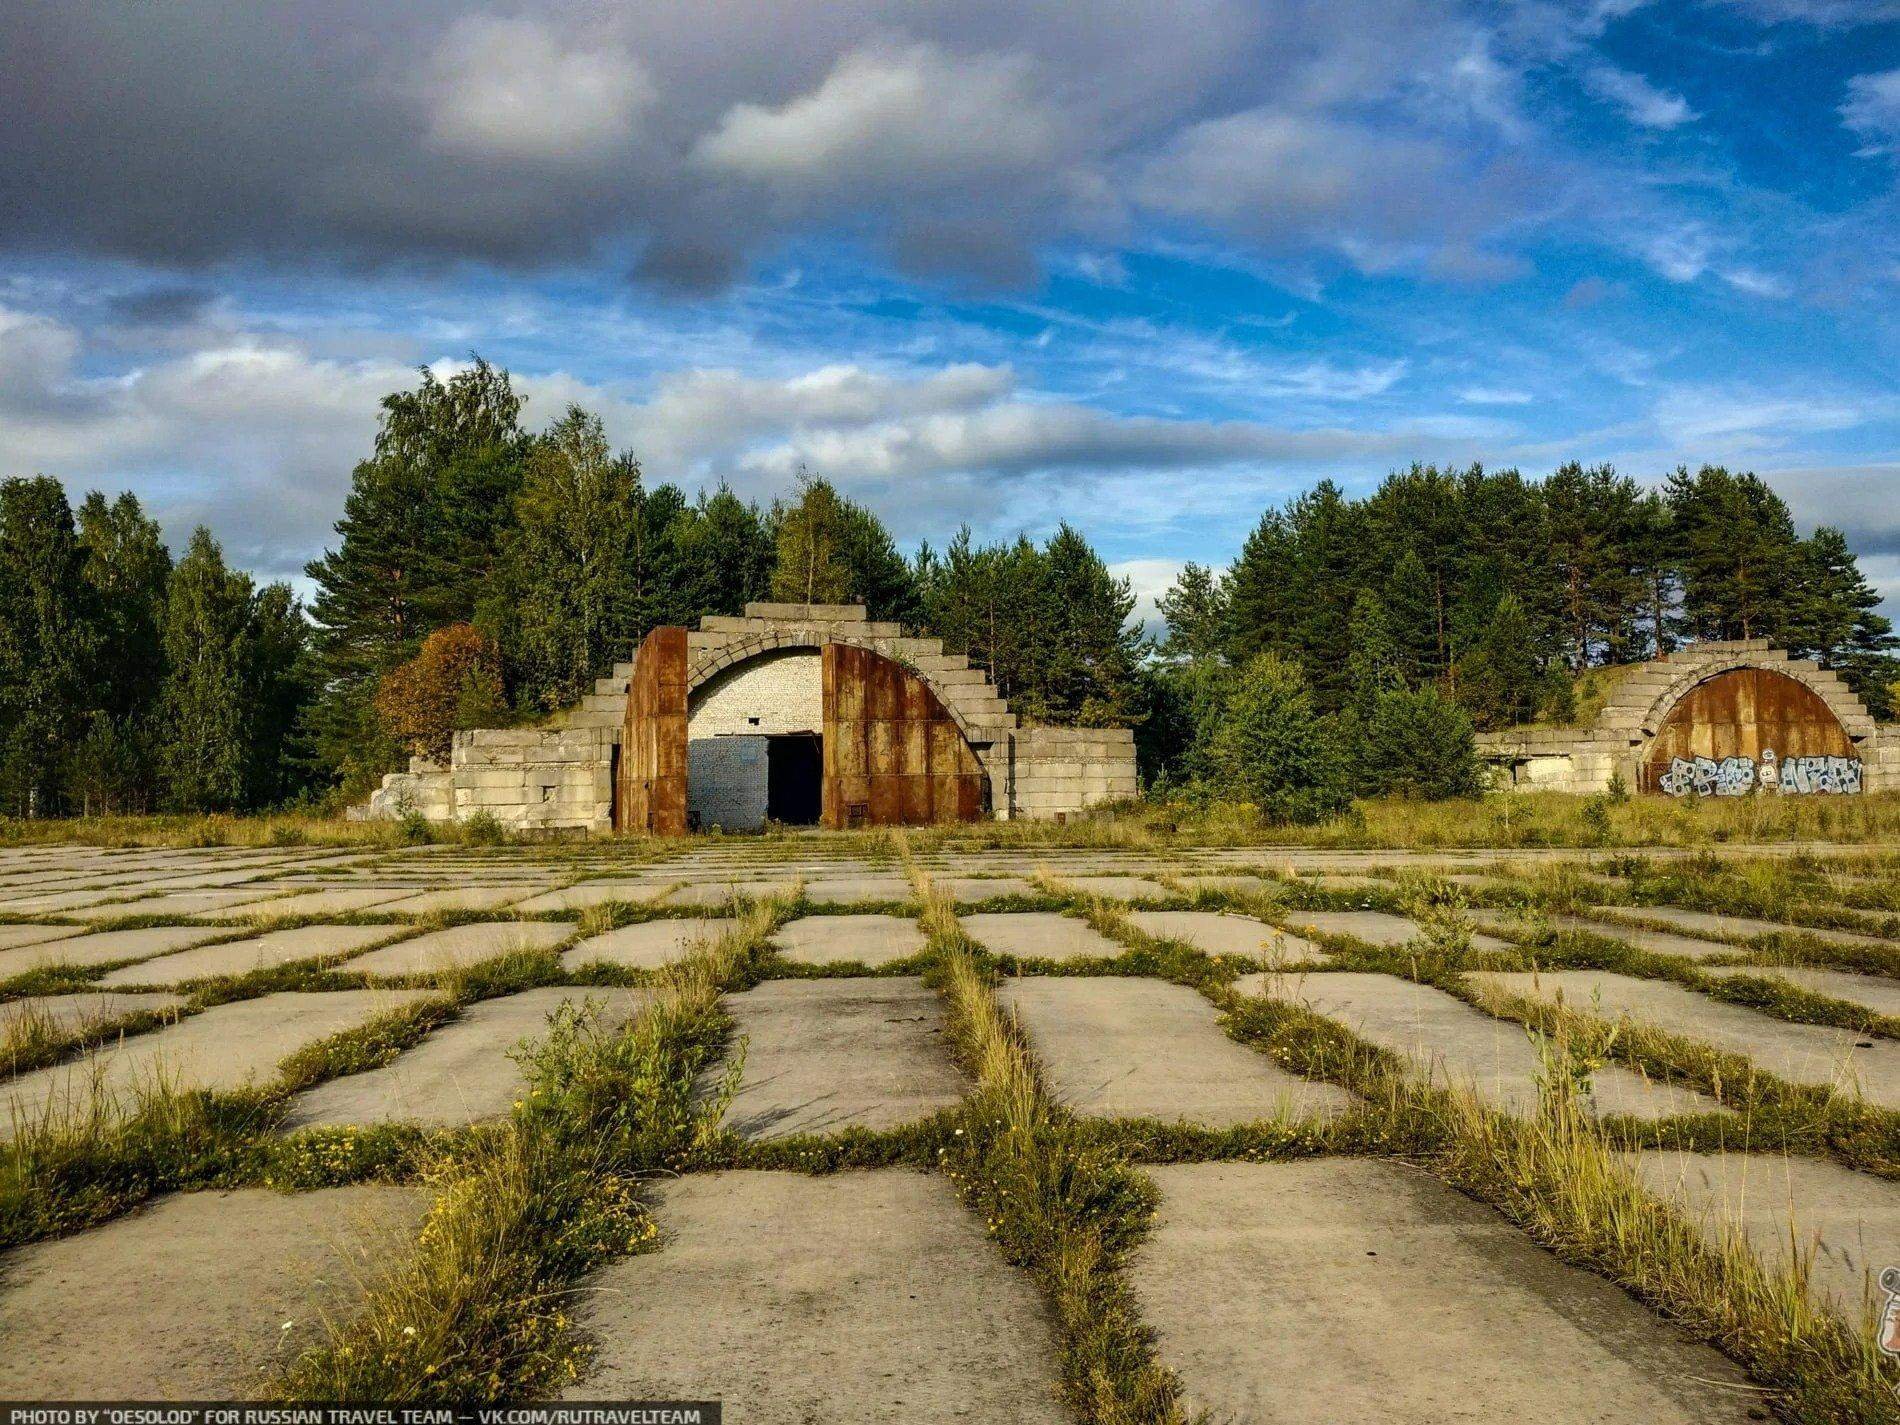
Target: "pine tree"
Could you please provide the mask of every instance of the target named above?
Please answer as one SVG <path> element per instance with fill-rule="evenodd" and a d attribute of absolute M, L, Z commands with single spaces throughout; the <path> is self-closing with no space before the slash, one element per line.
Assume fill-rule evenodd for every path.
<path fill-rule="evenodd" d="M 1291 636 L 1291 588 L 1296 550 L 1294 536 L 1285 512 L 1270 508 L 1249 534 L 1223 583 L 1227 592 L 1229 629 L 1227 652 L 1231 661 L 1242 662 L 1264 651 L 1287 655 L 1295 651 Z"/>
<path fill-rule="evenodd" d="M 163 735 L 160 757 L 168 805 L 179 811 L 226 811 L 244 804 L 253 763 L 248 742 L 252 701 L 252 589 L 247 576 L 227 570 L 220 547 L 202 525 L 194 533 L 170 580 L 164 632 L 166 671 L 162 696 Z"/>
<path fill-rule="evenodd" d="M 1791 651 L 1816 659 L 1825 667 L 1838 671 L 1876 716 L 1891 716 L 1889 683 L 1894 675 L 1891 654 L 1900 642 L 1893 634 L 1891 621 L 1876 612 L 1882 596 L 1864 579 L 1841 531 L 1824 525 L 1800 545 L 1800 574 L 1788 597 L 1794 611 L 1785 639 Z"/>
<path fill-rule="evenodd" d="M 1463 709 L 1432 686 L 1413 690 L 1393 690 L 1380 695 L 1368 727 L 1362 781 L 1362 793 L 1432 800 L 1478 795 L 1483 788 L 1483 765 L 1477 754 L 1471 721 Z"/>
<path fill-rule="evenodd" d="M 673 518 L 671 539 L 678 561 L 681 604 L 671 616 L 658 622 L 683 622 L 702 613 L 736 616 L 742 613 L 745 602 L 769 598 L 776 551 L 774 539 L 757 507 L 742 501 L 722 484 L 716 492 Z"/>
<path fill-rule="evenodd" d="M 1695 636 L 1707 639 L 1781 638 L 1790 622 L 1785 598 L 1802 573 L 1802 561 L 1789 510 L 1765 483 L 1752 474 L 1733 474 L 1724 468 L 1704 466 L 1693 476 L 1681 468 L 1667 481 L 1666 492 L 1680 553 L 1683 617 Z"/>
<path fill-rule="evenodd" d="M 512 586 L 516 600 L 514 661 L 518 696 L 525 704 L 552 709 L 575 702 L 633 646 L 635 602 L 630 560 L 641 471 L 630 455 L 614 456 L 598 418 L 573 405 L 531 451 L 516 507 L 517 526 L 511 545 Z"/>
<path fill-rule="evenodd" d="M 1042 673 L 1043 717 L 1052 722 L 1099 726 L 1129 726 L 1141 720 L 1139 666 L 1148 646 L 1143 634 L 1128 625 L 1135 603 L 1129 579 L 1116 579 L 1086 539 L 1065 520 L 1042 550 L 1043 612 L 1049 623 L 1046 665 Z"/>
<path fill-rule="evenodd" d="M 146 516 L 135 496 L 126 491 L 110 502 L 99 491 L 89 493 L 78 511 L 78 541 L 85 554 L 83 569 L 95 621 L 97 675 L 91 679 L 94 695 L 85 747 L 74 757 L 75 772 L 82 785 L 78 799 L 90 810 L 148 810 L 156 796 L 156 718 L 163 673 L 162 629 L 172 560 L 157 523 Z"/>
<path fill-rule="evenodd" d="M 1207 567 L 1190 561 L 1172 586 L 1157 600 L 1157 609 L 1169 628 L 1161 650 L 1176 659 L 1201 660 L 1218 658 L 1226 651 L 1231 638 L 1229 601 L 1226 581 Z"/>
<path fill-rule="evenodd" d="M 41 477 L 0 481 L 0 805 L 13 815 L 44 815 L 59 811 L 59 785 L 69 766 L 73 748 L 85 731 L 94 699 L 94 621 L 84 574 L 85 552 L 76 535 L 70 507 L 59 481 Z"/>
<path fill-rule="evenodd" d="M 1436 661 L 1438 644 L 1434 584 L 1429 571 L 1418 553 L 1408 549 L 1392 568 L 1384 586 L 1383 603 L 1392 640 L 1397 650 L 1401 669 L 1407 682 L 1415 684 L 1433 679 L 1439 670 Z"/>
<path fill-rule="evenodd" d="M 319 773 L 311 748 L 303 735 L 302 714 L 316 693 L 315 671 L 310 656 L 310 626 L 301 603 L 289 585 L 275 581 L 257 592 L 251 603 L 247 644 L 245 739 L 247 744 L 246 804 L 254 808 L 282 804 L 305 790 Z"/>
<path fill-rule="evenodd" d="M 1309 824 L 1341 809 L 1351 800 L 1345 772 L 1330 723 L 1320 715 L 1313 694 L 1297 665 L 1270 654 L 1260 654 L 1239 669 L 1210 752 L 1224 787 L 1252 802 L 1266 821 Z"/>
<path fill-rule="evenodd" d="M 430 630 L 446 622 L 477 619 L 487 626 L 505 625 L 513 618 L 504 553 L 529 440 L 518 426 L 522 406 L 507 374 L 480 361 L 444 382 L 423 370 L 418 388 L 385 397 L 373 454 L 354 469 L 335 548 L 305 568 L 317 588 L 309 611 L 316 624 L 312 644 L 320 697 L 308 711 L 309 733 L 319 761 L 343 779 L 346 797 L 363 793 L 374 775 L 397 762 L 398 751 L 380 732 L 369 700 L 377 681 L 386 670 L 413 656 Z"/>
<path fill-rule="evenodd" d="M 1480 727 L 1491 729 L 1529 722 L 1536 711 L 1545 675 L 1535 654 L 1523 606 L 1513 593 L 1502 596 L 1484 633 L 1466 657 L 1460 671 L 1459 701 L 1468 708 Z"/>

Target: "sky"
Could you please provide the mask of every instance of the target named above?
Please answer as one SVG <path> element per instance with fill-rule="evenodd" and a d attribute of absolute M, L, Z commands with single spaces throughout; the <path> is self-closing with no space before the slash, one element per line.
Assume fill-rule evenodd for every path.
<path fill-rule="evenodd" d="M 537 428 L 579 401 L 659 480 L 771 499 L 809 467 L 882 514 L 902 545 L 1078 526 L 1148 602 L 1191 560 L 1224 566 L 1262 512 L 1328 476 L 1355 493 L 1415 461 L 1545 472 L 1572 458 L 1657 483 L 1679 464 L 1725 463 L 1769 478 L 1804 526 L 1839 525 L 1900 615 L 1900 0 L 1495 0 L 1115 0 L 800 0 L 649 0 L 643 5 L 349 1 L 9 0 L 0 29 L 0 475 L 54 474 L 72 491 L 134 489 L 179 548 L 200 521 L 260 577 L 293 579 L 327 544 L 383 394 L 481 355 L 513 371 Z"/>

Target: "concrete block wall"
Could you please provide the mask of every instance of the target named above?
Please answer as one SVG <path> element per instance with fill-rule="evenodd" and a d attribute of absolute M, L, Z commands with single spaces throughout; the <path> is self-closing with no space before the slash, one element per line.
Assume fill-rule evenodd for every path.
<path fill-rule="evenodd" d="M 462 821 L 484 811 L 509 829 L 611 830 L 612 807 L 613 729 L 593 727 L 558 728 L 490 729 L 456 733 L 450 773 L 453 819 Z"/>
<path fill-rule="evenodd" d="M 1000 818 L 1050 819 L 1101 803 L 1135 797 L 1138 789 L 1133 733 L 1131 729 L 1039 727 L 1018 729 L 991 746 L 992 788 L 995 792 L 998 771 L 1003 772 L 1003 794 L 992 801 Z M 1000 752 L 1003 765 L 995 764 Z"/>

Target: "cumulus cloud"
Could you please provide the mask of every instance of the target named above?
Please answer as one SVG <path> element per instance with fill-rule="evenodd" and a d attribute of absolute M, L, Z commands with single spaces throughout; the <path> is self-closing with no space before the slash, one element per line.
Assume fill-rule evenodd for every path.
<path fill-rule="evenodd" d="M 783 188 L 810 192 L 852 188 L 929 190 L 986 178 L 1040 172 L 1059 160 L 1061 123 L 1028 61 L 1020 56 L 979 55 L 960 59 L 927 44 L 894 51 L 857 51 L 843 57 L 816 88 L 776 108 L 753 103 L 736 104 L 696 146 L 694 158 L 711 169 Z"/>
<path fill-rule="evenodd" d="M 619 46 L 565 42 L 532 19 L 467 16 L 450 26 L 430 60 L 425 90 L 431 143 L 444 150 L 476 157 L 559 163 L 594 160 L 630 140 L 638 117 L 655 99 L 652 83 L 640 65 Z"/>
<path fill-rule="evenodd" d="M 1664 130 L 1676 128 L 1697 118 L 1697 114 L 1682 96 L 1660 89 L 1640 74 L 1607 65 L 1596 65 L 1585 71 L 1584 85 L 1594 95 L 1621 108 L 1631 122 L 1643 127 Z"/>
<path fill-rule="evenodd" d="M 862 240 L 914 272 L 1026 281 L 1052 241 L 1112 247 L 1136 229 L 1144 193 L 1167 214 L 1246 241 L 1314 241 L 1357 262 L 1426 264 L 1418 245 L 1447 249 L 1434 270 L 1462 278 L 1508 262 L 1488 244 L 1526 216 L 1529 183 L 1509 188 L 1455 160 L 1460 144 L 1512 143 L 1519 166 L 1537 167 L 1542 142 L 1521 106 L 1522 70 L 1539 59 L 1471 13 L 1421 0 L 1342 0 L 1326 7 L 1137 1 L 1104 9 L 1041 1 L 1000 8 L 972 0 L 921 8 L 895 0 L 817 0 L 792 8 L 739 0 L 602 10 L 573 0 L 528 0 L 499 14 L 465 0 L 291 0 L 249 9 L 203 0 L 131 7 L 114 0 L 74 0 L 59 6 L 0 7 L 0 52 L 33 82 L 0 89 L 0 246 L 98 253 L 172 266 L 268 256 L 375 268 L 468 259 L 527 268 L 610 261 L 642 278 L 699 289 L 731 282 L 758 256 L 809 234 Z M 1437 213 L 1456 229 L 1439 242 L 1425 217 L 1425 183 L 1401 184 L 1410 161 L 1420 179 L 1457 179 L 1464 198 Z M 1240 175 L 1241 198 L 1192 191 L 1193 178 Z M 1265 222 L 1246 197 L 1291 205 L 1285 224 Z M 1193 166 L 1170 184 L 1169 163 Z"/>

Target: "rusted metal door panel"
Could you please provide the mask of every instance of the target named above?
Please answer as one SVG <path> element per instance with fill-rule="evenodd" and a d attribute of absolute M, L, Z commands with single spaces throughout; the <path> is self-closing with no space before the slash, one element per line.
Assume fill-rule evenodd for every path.
<path fill-rule="evenodd" d="M 980 762 L 936 694 L 923 679 L 895 661 L 865 649 L 835 643 L 824 648 L 824 825 L 837 828 L 859 825 L 920 825 L 937 821 L 972 820 L 981 816 L 987 781 Z"/>
<path fill-rule="evenodd" d="M 671 836 L 687 832 L 687 636 L 685 628 L 665 627 L 652 630 L 636 653 L 629 691 L 616 784 L 614 824 L 617 830 Z"/>
<path fill-rule="evenodd" d="M 1740 794 L 1752 789 L 1806 792 L 1825 780 L 1830 791 L 1859 789 L 1859 756 L 1848 734 L 1820 696 L 1797 679 L 1766 669 L 1731 669 L 1695 686 L 1672 708 L 1648 751 L 1641 772 L 1642 789 L 1677 794 Z M 1794 776 L 1785 780 L 1782 774 L 1792 759 Z M 1818 780 L 1808 775 L 1816 771 L 1827 774 Z"/>

